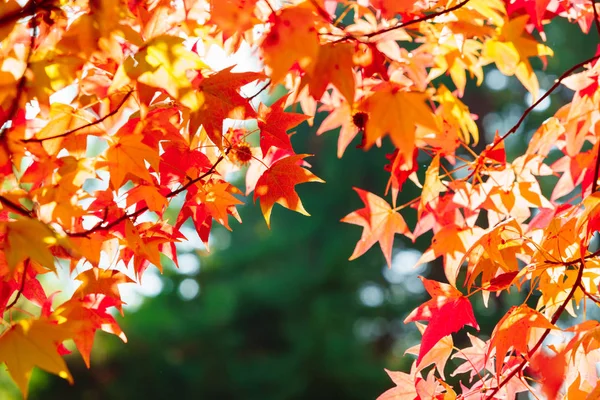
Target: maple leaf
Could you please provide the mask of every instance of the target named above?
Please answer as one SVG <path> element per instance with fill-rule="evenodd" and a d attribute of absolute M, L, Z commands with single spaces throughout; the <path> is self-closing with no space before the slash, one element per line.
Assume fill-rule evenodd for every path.
<path fill-rule="evenodd" d="M 351 104 L 347 102 L 341 102 L 343 103 L 330 106 L 325 105 L 319 109 L 322 111 L 326 111 L 329 113 L 321 123 L 317 131 L 317 135 L 320 135 L 330 130 L 340 127 L 337 151 L 338 158 L 342 158 L 345 151 L 348 146 L 360 131 L 359 127 L 356 126 L 353 119 L 354 111 Z"/>
<path fill-rule="evenodd" d="M 98 268 L 92 268 L 79 274 L 75 279 L 82 282 L 75 292 L 72 298 L 84 299 L 86 295 L 93 294 L 102 294 L 114 301 L 114 305 L 118 310 L 122 312 L 122 305 L 124 304 L 121 299 L 121 294 L 117 285 L 135 282 L 123 273 L 116 270 L 106 270 Z"/>
<path fill-rule="evenodd" d="M 282 81 L 290 68 L 295 64 L 308 73 L 312 72 L 310 67 L 314 65 L 313 61 L 319 56 L 319 41 L 314 23 L 314 13 L 312 8 L 305 3 L 304 5 L 283 8 L 270 16 L 272 27 L 265 36 L 261 46 L 264 62 L 271 68 L 271 80 L 276 84 Z"/>
<path fill-rule="evenodd" d="M 120 188 L 123 184 L 127 175 L 131 174 L 149 183 L 153 183 L 153 180 L 145 164 L 146 161 L 154 168 L 158 171 L 160 158 L 157 151 L 142 143 L 142 135 L 120 136 L 108 150 L 106 156 L 107 162 L 110 172 L 110 181 L 115 189 Z"/>
<path fill-rule="evenodd" d="M 378 241 L 388 266 L 391 268 L 391 260 L 394 237 L 396 233 L 403 234 L 410 238 L 411 236 L 410 231 L 403 218 L 399 213 L 393 210 L 389 204 L 383 199 L 371 193 L 358 188 L 354 188 L 365 205 L 365 207 L 349 214 L 341 220 L 343 222 L 360 225 L 364 228 L 361 238 L 358 242 L 349 260 L 353 260 L 361 256 Z"/>
<path fill-rule="evenodd" d="M 209 22 L 213 23 L 219 27 L 227 36 L 231 36 L 235 33 L 245 31 L 252 28 L 258 21 L 254 16 L 254 12 L 257 0 L 210 0 L 211 11 Z"/>
<path fill-rule="evenodd" d="M 479 331 L 479 325 L 475 319 L 470 301 L 459 291 L 450 285 L 420 277 L 427 291 L 431 295 L 432 299 L 418 307 L 409 314 L 404 321 L 405 323 L 423 320 L 429 322 L 423 336 L 417 360 L 417 366 L 426 354 L 445 336 L 457 332 L 466 325 L 472 326 Z"/>
<path fill-rule="evenodd" d="M 207 156 L 199 150 L 191 149 L 187 146 L 183 144 L 179 145 L 172 142 L 162 144 L 165 150 L 160 156 L 160 161 L 159 168 L 161 185 L 167 185 L 173 182 L 182 182 L 188 175 L 192 178 L 197 178 L 200 174 L 209 170 L 212 164 Z"/>
<path fill-rule="evenodd" d="M 232 195 L 241 193 L 237 188 L 227 182 L 212 180 L 206 184 L 190 192 L 190 199 L 187 205 L 191 204 L 195 201 L 201 208 L 205 208 L 207 215 L 213 218 L 230 231 L 231 229 L 228 222 L 228 216 L 233 215 L 241 222 L 235 210 L 235 206 L 244 203 Z"/>
<path fill-rule="evenodd" d="M 512 307 L 497 324 L 491 336 L 486 361 L 491 356 L 491 352 L 495 350 L 496 358 L 496 373 L 501 374 L 505 356 L 510 348 L 512 348 L 524 357 L 529 358 L 528 351 L 529 342 L 533 333 L 533 329 L 539 328 L 546 329 L 559 329 L 551 323 L 540 313 L 530 308 L 526 305 L 521 305 Z"/>
<path fill-rule="evenodd" d="M 412 162 L 408 163 L 404 160 L 404 156 L 397 148 L 393 153 L 386 156 L 391 162 L 383 168 L 390 173 L 390 178 L 386 187 L 386 195 L 390 188 L 392 189 L 392 203 L 395 205 L 398 193 L 402 190 L 403 185 L 409 177 L 416 177 L 415 171 L 416 173 L 419 166 L 417 162 L 418 153 L 418 149 L 415 148 L 413 155 Z"/>
<path fill-rule="evenodd" d="M 94 341 L 95 334 L 98 329 L 111 333 L 119 337 L 123 342 L 127 342 L 127 338 L 112 315 L 107 312 L 107 308 L 117 304 L 111 298 L 101 295 L 88 294 L 81 299 L 77 298 L 71 299 L 57 308 L 52 317 L 58 319 L 67 319 L 63 326 L 72 332 L 74 342 L 82 356 L 87 367 L 90 368 L 90 356 Z"/>
<path fill-rule="evenodd" d="M 221 149 L 223 145 L 223 121 L 227 118 L 242 120 L 255 117 L 256 113 L 250 104 L 248 99 L 241 96 L 239 92 L 241 87 L 258 79 L 264 78 L 263 74 L 253 72 L 235 73 L 231 72 L 232 66 L 207 77 L 197 77 L 193 84 L 194 89 L 199 90 L 195 94 L 201 98 L 200 105 L 190 116 L 190 131 L 193 135 L 201 124 L 211 141 Z"/>
<path fill-rule="evenodd" d="M 433 237 L 431 246 L 426 250 L 418 261 L 417 265 L 431 261 L 439 257 L 443 257 L 444 261 L 444 270 L 446 277 L 451 285 L 456 286 L 456 280 L 460 266 L 467 251 L 482 233 L 482 229 L 478 227 L 472 228 L 461 228 L 455 225 L 443 226 Z"/>
<path fill-rule="evenodd" d="M 354 49 L 353 45 L 346 43 L 327 43 L 319 47 L 318 53 L 313 65 L 308 68 L 309 72 L 304 76 L 298 90 L 301 90 L 304 85 L 308 84 L 310 95 L 316 99 L 320 99 L 325 91 L 329 83 L 333 84 L 340 92 L 344 97 L 348 103 L 353 103 L 355 95 L 355 80 L 353 70 L 353 61 Z"/>
<path fill-rule="evenodd" d="M 396 386 L 396 387 L 389 389 L 378 397 L 377 400 L 413 400 L 418 397 L 415 385 L 414 375 L 405 373 L 400 371 L 392 371 L 385 369 L 386 372 Z"/>
<path fill-rule="evenodd" d="M 403 91 L 399 85 L 387 82 L 383 83 L 372 89 L 374 93 L 362 101 L 358 107 L 362 111 L 368 113 L 368 119 L 364 129 L 365 133 L 365 150 L 369 149 L 375 142 L 386 134 L 389 134 L 394 144 L 404 154 L 405 160 L 412 160 L 412 156 L 415 145 L 415 136 L 416 124 L 435 132 L 439 130 L 436 118 L 429 107 L 425 105 L 427 94 Z"/>
<path fill-rule="evenodd" d="M 529 23 L 533 24 L 538 31 L 543 32 L 543 26 L 542 21 L 549 15 L 553 14 L 547 10 L 552 0 L 537 0 L 531 1 L 515 0 L 507 3 L 507 12 L 509 15 L 516 14 L 523 11 L 529 16 Z"/>
<path fill-rule="evenodd" d="M 415 0 L 371 0 L 370 3 L 376 8 L 380 10 L 384 18 L 393 18 L 396 14 L 401 13 L 405 13 L 414 10 L 415 6 Z"/>
<path fill-rule="evenodd" d="M 512 19 L 502 26 L 499 39 L 491 39 L 485 42 L 483 50 L 483 56 L 495 62 L 498 69 L 504 74 L 510 76 L 515 75 L 532 95 L 534 98 L 538 98 L 539 84 L 537 78 L 531 65 L 528 58 L 534 56 L 543 57 L 547 55 L 553 55 L 552 51 L 548 46 L 541 44 L 534 40 L 532 36 L 524 30 L 529 17 L 527 14 L 513 19 Z"/>
<path fill-rule="evenodd" d="M 440 156 L 436 155 L 432 160 L 426 172 L 419 207 L 419 218 L 420 218 L 426 206 L 432 203 L 440 197 L 440 193 L 446 191 L 447 189 L 439 175 L 440 161 Z"/>
<path fill-rule="evenodd" d="M 149 210 L 155 212 L 160 215 L 162 215 L 163 211 L 167 206 L 168 202 L 164 195 L 160 193 L 159 189 L 153 186 L 147 185 L 138 185 L 127 192 L 127 207 L 136 204 L 140 207 L 147 206 Z"/>
<path fill-rule="evenodd" d="M 309 118 L 309 117 L 303 114 L 284 112 L 284 105 L 288 96 L 284 96 L 274 103 L 272 106 L 268 107 L 263 104 L 259 105 L 258 118 L 258 126 L 260 130 L 260 145 L 263 157 L 266 157 L 267 153 L 272 146 L 283 150 L 288 150 L 292 151 L 291 141 L 287 131 Z"/>
<path fill-rule="evenodd" d="M 423 357 L 415 368 L 415 372 L 420 372 L 429 365 L 434 364 L 434 368 L 438 371 L 442 379 L 445 379 L 444 373 L 444 369 L 448 360 L 454 349 L 454 344 L 451 335 L 447 335 L 435 344 Z M 419 355 L 421 345 L 419 344 L 406 350 L 405 354 Z M 416 322 L 417 328 L 422 335 L 426 329 L 426 325 Z"/>
<path fill-rule="evenodd" d="M 282 159 L 274 163 L 261 175 L 256 184 L 254 200 L 260 199 L 260 206 L 268 227 L 270 227 L 270 218 L 273 206 L 277 203 L 291 210 L 296 211 L 304 215 L 309 215 L 304 208 L 300 199 L 295 191 L 294 186 L 301 183 L 310 182 L 319 182 L 324 183 L 324 181 L 316 176 L 314 174 L 298 165 L 309 154 L 301 154 L 299 155 L 292 155 Z"/>
<path fill-rule="evenodd" d="M 478 376 L 479 372 L 485 369 L 491 370 L 494 367 L 491 364 L 491 360 L 487 360 L 488 343 L 467 332 L 467 335 L 471 343 L 471 347 L 462 349 L 454 354 L 451 358 L 459 358 L 465 360 L 466 362 L 457 367 L 452 373 L 452 377 L 458 374 L 470 372 L 470 380 Z"/>
<path fill-rule="evenodd" d="M 72 333 L 62 325 L 58 325 L 45 318 L 40 319 L 25 319 L 17 321 L 4 331 L 0 337 L 0 362 L 5 363 L 9 373 L 26 398 L 28 393 L 28 385 L 32 370 L 36 366 L 67 380 L 72 384 L 73 380 L 65 362 L 57 350 L 57 345 L 72 337 Z"/>
<path fill-rule="evenodd" d="M 10 269 L 14 268 L 21 262 L 29 258 L 39 263 L 50 270 L 54 270 L 54 257 L 49 247 L 59 243 L 57 236 L 47 225 L 40 221 L 32 218 L 22 217 L 14 221 L 8 222 L 6 228 L 7 229 L 5 246 L 6 260 Z"/>
<path fill-rule="evenodd" d="M 173 97 L 178 98 L 181 93 L 187 93 L 187 89 L 191 88 L 191 83 L 186 74 L 187 70 L 199 70 L 207 67 L 198 55 L 185 48 L 184 39 L 169 35 L 161 35 L 151 39 L 142 46 L 134 57 L 127 58 L 119 68 L 113 81 L 109 93 L 121 88 L 131 79 L 152 87 L 163 89 Z"/>

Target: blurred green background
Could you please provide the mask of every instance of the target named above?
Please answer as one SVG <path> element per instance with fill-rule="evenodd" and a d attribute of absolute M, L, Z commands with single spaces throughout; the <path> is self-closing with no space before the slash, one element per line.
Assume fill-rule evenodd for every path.
<path fill-rule="evenodd" d="M 133 297 L 125 318 L 117 317 L 129 340 L 127 345 L 109 334 L 97 333 L 91 369 L 87 370 L 77 353 L 67 357 L 76 385 L 35 370 L 29 399 L 157 399 L 180 398 L 285 400 L 290 399 L 372 399 L 393 386 L 383 369 L 409 370 L 413 356 L 402 357 L 406 349 L 418 343 L 420 336 L 414 325 L 402 323 L 408 313 L 427 298 L 417 274 L 443 279 L 442 267 L 436 262 L 414 271 L 414 265 L 432 236 L 425 235 L 414 244 L 397 237 L 392 270 L 387 268 L 378 245 L 356 261 L 347 261 L 363 229 L 338 221 L 363 205 L 351 187 L 356 186 L 383 196 L 387 180 L 385 154 L 393 151 L 387 139 L 383 148 L 365 153 L 351 145 L 342 159 L 336 159 L 337 131 L 315 136 L 316 128 L 303 124 L 292 139 L 296 152 L 316 154 L 309 161 L 313 172 L 328 183 L 300 185 L 298 191 L 311 217 L 305 217 L 276 205 L 269 232 L 257 204 L 238 207 L 244 224 L 232 221 L 233 233 L 215 226 L 210 256 L 186 244 L 180 246 L 181 271 L 167 268 L 161 277 L 151 271 L 143 278 L 149 289 Z M 531 100 L 515 77 L 507 78 L 488 66 L 485 83 L 479 89 L 471 82 L 463 99 L 477 115 L 482 138 L 479 149 L 492 139 L 495 131 L 505 132 L 515 123 Z M 576 26 L 557 20 L 547 27 L 548 43 L 557 55 L 549 59 L 547 69 L 538 73 L 541 88 L 549 88 L 561 72 L 594 53 L 595 33 L 584 37 Z M 564 86 L 551 96 L 508 144 L 509 159 L 522 151 L 534 129 L 572 96 Z M 474 298 L 482 335 L 489 334 L 501 314 L 522 297 L 514 291 L 512 298 L 492 299 L 487 310 Z M 0 399 L 16 399 L 21 397 L 3 370 L 0 374 Z M 418 196 L 415 185 L 407 183 L 399 204 Z M 414 212 L 405 215 L 410 228 L 415 226 Z M 546 194 L 552 188 L 553 180 L 544 181 Z M 429 158 L 419 158 L 423 173 Z M 455 337 L 458 343 L 466 339 L 463 332 Z"/>

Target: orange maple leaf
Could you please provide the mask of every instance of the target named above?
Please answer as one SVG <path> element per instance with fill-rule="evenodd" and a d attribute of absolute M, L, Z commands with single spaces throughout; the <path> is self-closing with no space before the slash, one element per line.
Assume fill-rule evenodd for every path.
<path fill-rule="evenodd" d="M 501 374 L 505 356 L 510 348 L 512 348 L 526 358 L 528 358 L 528 345 L 534 328 L 551 329 L 559 329 L 547 320 L 545 316 L 539 312 L 524 304 L 519 306 L 513 306 L 498 323 L 491 336 L 489 347 L 486 359 L 490 357 L 493 349 L 495 349 L 496 359 L 496 374 Z"/>
<path fill-rule="evenodd" d="M 311 7 L 299 5 L 301 6 L 288 7 L 278 11 L 272 17 L 272 26 L 262 43 L 263 57 L 266 65 L 270 67 L 272 80 L 274 84 L 280 83 L 292 66 L 296 64 L 308 73 L 313 72 L 309 69 L 318 56 L 319 48 L 319 41 L 314 24 L 315 15 Z"/>
<path fill-rule="evenodd" d="M 110 172 L 110 181 L 114 189 L 120 188 L 123 184 L 128 174 L 132 174 L 149 183 L 153 183 L 153 180 L 148 169 L 145 164 L 146 160 L 156 171 L 159 167 L 159 156 L 158 151 L 142 143 L 143 135 L 139 134 L 130 134 L 132 135 L 118 137 L 117 142 L 107 150 L 106 157 Z"/>
<path fill-rule="evenodd" d="M 209 23 L 213 23 L 219 27 L 227 37 L 231 36 L 236 33 L 245 31 L 251 28 L 260 21 L 254 16 L 254 12 L 257 0 L 210 0 L 211 16 Z"/>
<path fill-rule="evenodd" d="M 347 43 L 328 43 L 319 47 L 318 55 L 308 73 L 304 76 L 300 85 L 298 92 L 308 83 L 310 95 L 317 100 L 321 99 L 329 83 L 333 84 L 344 97 L 348 103 L 352 104 L 354 102 L 355 88 L 355 82 L 353 70 L 353 65 L 354 46 Z"/>
<path fill-rule="evenodd" d="M 87 294 L 101 294 L 113 300 L 114 300 L 114 306 L 121 312 L 123 303 L 121 299 L 121 295 L 119 290 L 118 285 L 126 283 L 131 283 L 135 282 L 122 272 L 115 270 L 106 270 L 94 267 L 79 274 L 75 279 L 82 282 L 82 283 L 74 293 L 73 298 L 79 297 L 83 299 Z"/>
<path fill-rule="evenodd" d="M 221 148 L 223 144 L 223 121 L 227 118 L 242 120 L 255 117 L 256 113 L 249 103 L 249 99 L 242 97 L 239 91 L 241 87 L 256 80 L 264 78 L 263 74 L 252 72 L 235 73 L 231 72 L 232 66 L 205 78 L 200 75 L 193 83 L 193 87 L 198 90 L 203 101 L 199 109 L 190 115 L 190 134 L 195 134 L 201 124 L 204 128 L 208 136 L 217 147 Z"/>
<path fill-rule="evenodd" d="M 94 341 L 96 331 L 99 329 L 117 336 L 124 342 L 127 343 L 127 338 L 112 315 L 107 312 L 107 308 L 115 305 L 114 300 L 103 295 L 98 296 L 94 295 L 87 295 L 82 299 L 74 298 L 63 304 L 53 313 L 54 317 L 66 319 L 64 326 L 72 330 L 74 342 L 82 356 L 87 367 L 90 368 L 90 356 Z"/>
<path fill-rule="evenodd" d="M 354 260 L 363 254 L 378 241 L 389 267 L 391 267 L 391 259 L 394 235 L 399 233 L 411 238 L 412 236 L 402 216 L 397 212 L 393 210 L 387 201 L 371 193 L 358 188 L 354 188 L 364 203 L 365 207 L 349 214 L 340 221 L 363 226 L 364 228 L 361 238 L 357 244 L 349 260 Z"/>

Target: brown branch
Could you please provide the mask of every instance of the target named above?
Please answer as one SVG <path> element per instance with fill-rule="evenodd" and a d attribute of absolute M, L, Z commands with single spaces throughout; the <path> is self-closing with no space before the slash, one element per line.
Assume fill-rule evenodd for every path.
<path fill-rule="evenodd" d="M 550 320 L 551 324 L 555 324 L 558 320 L 572 299 L 577 289 L 580 288 L 585 264 L 582 257 L 576 280 L 571 289 L 568 295 L 564 301 L 555 312 Z M 487 395 L 486 400 L 492 400 L 495 394 L 511 380 L 516 375 L 524 369 L 529 360 L 525 359 L 513 370 L 507 375 L 505 379 L 500 382 L 496 387 L 492 389 L 491 393 Z M 528 357 L 531 357 L 542 345 L 544 341 L 552 329 L 546 329 L 540 338 L 533 347 L 532 349 L 528 351 Z M 500 355 L 496 354 L 496 358 Z"/>
<path fill-rule="evenodd" d="M 68 236 L 73 237 L 85 237 L 94 232 L 108 230 L 116 226 L 127 219 L 135 218 L 149 210 L 148 205 L 130 214 L 125 214 L 113 221 L 103 226 L 99 224 L 90 229 L 83 232 L 69 233 Z M 179 188 L 169 193 L 164 197 L 171 198 L 183 192 L 193 185 L 215 172 L 218 165 L 224 160 L 230 149 L 227 149 L 224 154 L 219 157 L 209 170 L 208 170 L 203 174 L 196 178 L 191 180 L 187 183 Z"/>
<path fill-rule="evenodd" d="M 30 211 L 13 202 L 7 198 L 1 195 L 0 196 L 0 204 L 14 212 L 20 215 L 25 216 L 32 218 L 34 214 Z"/>
<path fill-rule="evenodd" d="M 268 88 L 271 83 L 271 79 L 267 79 L 267 80 L 264 86 L 251 96 L 246 99 L 249 101 L 251 101 L 259 95 L 265 90 Z"/>
<path fill-rule="evenodd" d="M 16 305 L 22 294 L 24 289 L 26 280 L 27 272 L 30 263 L 29 259 L 24 262 L 24 265 L 21 282 L 20 287 L 15 298 L 14 298 L 12 302 L 5 307 L 4 312 L 8 311 L 10 309 Z"/>
<path fill-rule="evenodd" d="M 24 143 L 40 143 L 49 140 L 65 137 L 82 130 L 96 125 L 101 123 L 107 119 L 115 115 L 121 108 L 126 102 L 133 92 L 133 89 L 128 92 L 114 110 L 110 111 L 109 113 L 102 117 L 96 120 L 81 126 L 60 134 L 54 136 L 42 138 L 35 138 L 25 139 L 21 141 Z"/>
<path fill-rule="evenodd" d="M 4 127 L 0 128 L 0 138 L 1 140 L 8 129 L 8 122 L 14 119 L 19 109 L 19 103 L 25 88 L 26 80 L 26 73 L 30 66 L 30 62 L 37 35 L 37 26 L 36 21 L 37 5 L 36 0 L 31 0 L 27 5 L 14 14 L 19 15 L 18 19 L 19 19 L 28 15 L 31 17 L 29 25 L 32 32 L 30 38 L 29 47 L 26 58 L 26 63 L 24 71 L 16 86 L 16 94 L 8 111 L 6 114 L 6 119 L 0 123 L 0 126 L 4 125 Z M 4 22 L 4 16 L 0 21 L 0 27 Z M 28 14 L 21 14 L 24 10 L 28 10 Z"/>
<path fill-rule="evenodd" d="M 529 114 L 544 100 L 548 97 L 559 87 L 563 80 L 571 75 L 580 68 L 584 67 L 587 64 L 594 61 L 599 59 L 600 55 L 596 55 L 573 66 L 563 73 L 547 91 L 534 103 L 525 110 L 518 122 L 497 141 L 491 146 L 490 150 L 494 149 L 496 145 L 503 141 L 510 135 L 516 132 L 521 125 Z"/>
<path fill-rule="evenodd" d="M 369 39 L 376 36 L 392 31 L 423 22 L 434 19 L 439 16 L 444 15 L 457 10 L 463 7 L 472 0 L 464 0 L 462 2 L 441 11 L 430 14 L 408 21 L 404 21 L 396 25 L 365 34 L 359 36 Z M 351 35 L 347 35 L 339 39 L 334 42 L 335 43 L 348 40 L 358 40 L 358 38 Z"/>
<path fill-rule="evenodd" d="M 34 10 L 42 6 L 45 0 L 38 2 L 34 0 L 29 0 L 25 5 L 18 9 L 0 16 L 0 26 L 6 25 L 13 22 L 23 18 L 31 16 L 35 14 Z"/>
<path fill-rule="evenodd" d="M 592 0 L 592 5 L 594 16 L 594 20 L 596 28 L 599 37 L 600 39 L 600 21 L 597 8 L 596 7 L 596 0 Z"/>
<path fill-rule="evenodd" d="M 600 170 L 600 143 L 598 143 L 598 150 L 596 156 L 596 160 L 595 164 L 594 175 L 591 192 L 592 194 L 596 192 L 598 188 L 598 182 Z"/>
<path fill-rule="evenodd" d="M 586 297 L 587 297 L 597 305 L 600 306 L 600 300 L 595 297 L 584 288 L 583 282 L 580 282 L 579 287 L 582 291 Z"/>
<path fill-rule="evenodd" d="M 333 25 L 335 25 L 335 14 L 334 16 L 330 16 L 328 12 L 315 0 L 309 0 L 310 3 L 314 6 L 316 10 L 319 15 L 320 16 L 328 22 Z M 345 27 L 341 26 L 339 26 L 343 29 Z"/>

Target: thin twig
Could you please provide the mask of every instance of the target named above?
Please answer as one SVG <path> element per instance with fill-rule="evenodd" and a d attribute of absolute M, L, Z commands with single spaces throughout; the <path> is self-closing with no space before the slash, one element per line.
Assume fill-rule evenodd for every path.
<path fill-rule="evenodd" d="M 266 89 L 268 88 L 268 87 L 271 83 L 271 79 L 268 79 L 265 84 L 258 92 L 247 98 L 248 101 L 251 101 L 259 95 Z"/>
<path fill-rule="evenodd" d="M 0 16 L 0 26 L 4 26 L 9 24 L 22 18 L 29 17 L 36 13 L 31 11 L 42 8 L 48 0 L 44 0 L 38 1 L 34 0 L 30 0 L 24 5 L 20 8 L 4 15 Z"/>
<path fill-rule="evenodd" d="M 0 204 L 14 212 L 20 215 L 25 216 L 32 218 L 34 214 L 30 211 L 24 208 L 13 202 L 7 198 L 1 195 L 0 196 Z"/>
<path fill-rule="evenodd" d="M 598 150 L 596 155 L 596 159 L 594 173 L 594 177 L 592 185 L 592 189 L 591 193 L 595 193 L 597 191 L 598 187 L 598 181 L 600 170 L 600 143 L 598 143 Z"/>
<path fill-rule="evenodd" d="M 494 149 L 496 145 L 500 143 L 510 135 L 516 132 L 521 125 L 529 114 L 543 101 L 548 97 L 559 87 L 563 80 L 571 75 L 580 68 L 584 67 L 587 64 L 599 59 L 600 58 L 600 54 L 592 57 L 573 66 L 563 73 L 548 90 L 534 103 L 525 110 L 518 122 L 497 141 L 491 146 L 490 150 Z"/>
<path fill-rule="evenodd" d="M 99 231 L 106 231 L 116 226 L 125 220 L 137 217 L 149 210 L 148 205 L 130 214 L 125 214 L 113 221 L 103 226 L 99 224 L 86 231 L 67 234 L 71 237 L 85 237 L 92 233 Z M 164 197 L 171 198 L 183 192 L 193 185 L 215 172 L 217 167 L 225 158 L 231 149 L 229 147 L 205 173 L 194 179 L 177 189 L 171 192 Z"/>
<path fill-rule="evenodd" d="M 33 138 L 22 140 L 22 142 L 27 143 L 40 143 L 49 140 L 65 137 L 82 130 L 96 125 L 101 123 L 107 119 L 115 115 L 121 108 L 126 102 L 133 92 L 133 89 L 128 92 L 114 110 L 110 111 L 109 113 L 102 117 L 96 120 L 81 126 L 60 134 L 54 136 L 42 138 Z"/>
<path fill-rule="evenodd" d="M 585 296 L 586 296 L 597 305 L 600 306 L 600 300 L 596 298 L 590 293 L 586 290 L 583 284 L 583 282 L 580 282 L 579 287 L 581 289 Z"/>
<path fill-rule="evenodd" d="M 408 21 L 404 21 L 398 24 L 365 34 L 359 36 L 369 39 L 376 36 L 392 31 L 423 22 L 437 18 L 439 16 L 444 15 L 457 10 L 463 7 L 472 0 L 464 0 L 462 2 L 441 11 L 426 15 L 425 16 Z M 339 39 L 334 42 L 335 43 L 348 40 L 358 40 L 358 38 L 351 35 L 347 35 Z"/>
<path fill-rule="evenodd" d="M 592 0 L 592 5 L 594 16 L 594 20 L 596 28 L 599 37 L 600 39 L 600 20 L 596 6 L 596 0 Z"/>

